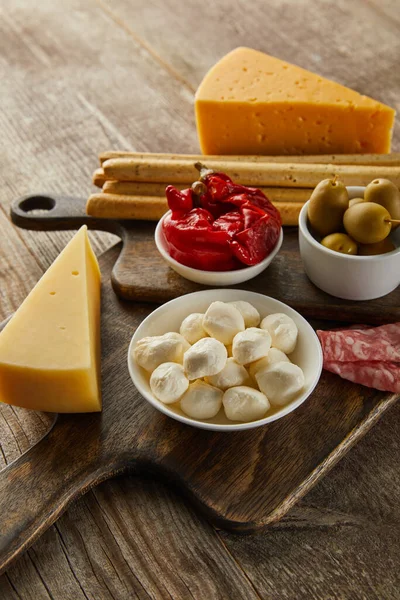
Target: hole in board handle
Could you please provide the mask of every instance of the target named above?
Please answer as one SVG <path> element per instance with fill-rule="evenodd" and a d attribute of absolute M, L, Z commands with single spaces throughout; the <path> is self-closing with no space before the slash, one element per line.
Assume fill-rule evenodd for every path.
<path fill-rule="evenodd" d="M 27 213 L 41 214 L 52 210 L 55 206 L 56 202 L 53 198 L 46 196 L 39 196 L 32 196 L 22 201 L 19 206 L 20 210 Z"/>

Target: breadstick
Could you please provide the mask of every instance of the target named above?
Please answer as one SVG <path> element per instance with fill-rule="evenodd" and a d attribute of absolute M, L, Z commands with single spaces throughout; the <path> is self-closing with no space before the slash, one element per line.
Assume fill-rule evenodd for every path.
<path fill-rule="evenodd" d="M 118 220 L 128 219 L 139 220 L 148 220 L 157 221 L 168 209 L 167 200 L 162 197 L 154 197 L 126 196 L 114 194 L 108 194 L 98 193 L 90 196 L 86 206 L 86 213 L 94 217 Z M 273 202 L 281 213 L 283 225 L 297 225 L 299 212 L 304 203 L 298 202 L 285 203 Z"/>
<path fill-rule="evenodd" d="M 170 184 L 164 183 L 156 183 L 121 181 L 106 181 L 103 187 L 103 192 L 109 194 L 116 194 L 140 196 L 164 196 L 166 187 Z M 179 189 L 183 189 L 189 186 L 186 184 L 178 184 L 173 184 Z"/>
<path fill-rule="evenodd" d="M 299 203 L 303 204 L 310 199 L 313 189 L 311 188 L 302 188 L 260 187 L 261 191 L 267 196 L 267 198 L 275 204 L 278 203 Z"/>
<path fill-rule="evenodd" d="M 94 217 L 110 219 L 121 219 L 150 220 L 155 221 L 159 220 L 168 209 L 166 198 L 160 197 L 144 197 L 97 193 L 90 196 L 86 205 L 86 213 Z"/>
<path fill-rule="evenodd" d="M 280 164 L 239 162 L 231 163 L 221 161 L 218 165 L 218 169 L 231 177 L 236 183 L 255 186 L 288 187 L 314 187 L 323 179 L 337 177 L 346 185 L 366 185 L 375 178 L 383 178 L 390 179 L 395 185 L 400 186 L 400 167 L 377 166 L 379 167 L 351 165 L 313 164 L 294 164 L 284 163 Z M 122 181 L 163 182 L 172 183 L 177 182 L 190 184 L 198 178 L 198 172 L 191 160 L 149 159 L 116 158 L 104 161 L 103 168 L 107 179 L 116 179 Z"/>
<path fill-rule="evenodd" d="M 168 184 L 164 183 L 129 182 L 130 181 L 106 181 L 103 186 L 103 192 L 109 194 L 115 194 L 139 196 L 161 196 L 165 195 L 165 189 Z M 306 202 L 310 197 L 312 192 L 312 188 L 270 188 L 262 187 L 261 190 L 272 202 Z M 179 189 L 187 188 L 189 184 L 173 184 Z"/>
<path fill-rule="evenodd" d="M 282 203 L 273 202 L 274 206 L 278 209 L 281 215 L 282 221 L 283 226 L 298 226 L 298 222 L 299 216 L 301 210 L 305 203 L 299 202 L 288 203 L 280 202 Z"/>
<path fill-rule="evenodd" d="M 92 178 L 92 181 L 94 185 L 101 188 L 104 184 L 106 181 L 106 176 L 105 178 L 104 172 L 102 168 L 99 168 L 94 171 Z"/>
<path fill-rule="evenodd" d="M 218 163 L 223 162 L 230 162 L 279 163 L 298 163 L 352 165 L 391 166 L 400 166 L 400 153 L 384 154 L 340 154 L 285 156 L 281 156 L 225 155 L 194 155 L 159 153 L 143 153 L 123 151 L 106 151 L 99 154 L 99 159 L 101 166 L 107 159 L 116 158 L 175 160 L 180 161 L 185 160 L 198 161 L 208 163 L 212 166 L 214 162 Z"/>

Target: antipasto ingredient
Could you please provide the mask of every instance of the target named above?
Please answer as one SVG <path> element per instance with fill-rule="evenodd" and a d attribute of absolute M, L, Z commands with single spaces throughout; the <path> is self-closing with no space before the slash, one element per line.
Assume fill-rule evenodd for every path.
<path fill-rule="evenodd" d="M 182 365 L 172 362 L 168 362 L 160 365 L 152 372 L 150 379 L 150 388 L 157 399 L 166 404 L 170 404 L 176 402 L 185 392 L 188 389 L 189 381 L 186 376 Z"/>
<path fill-rule="evenodd" d="M 349 196 L 346 188 L 342 182 L 331 179 L 325 179 L 318 184 L 313 191 L 308 206 L 308 219 L 314 231 L 318 234 L 324 237 L 341 229 L 344 215 L 349 205 Z"/>
<path fill-rule="evenodd" d="M 287 354 L 292 353 L 297 343 L 298 329 L 292 318 L 283 313 L 275 313 L 269 315 L 262 320 L 260 327 L 263 329 L 268 331 L 271 337 L 271 343 L 272 347 L 276 348 Z"/>
<path fill-rule="evenodd" d="M 321 244 L 326 247 L 337 252 L 350 255 L 357 255 L 358 249 L 356 242 L 346 234 L 342 233 L 334 233 L 329 235 L 322 239 Z"/>
<path fill-rule="evenodd" d="M 234 421 L 250 422 L 264 417 L 267 412 L 270 408 L 270 404 L 265 394 L 253 388 L 245 386 L 239 386 L 237 387 L 232 387 L 225 392 L 223 398 L 223 405 L 227 418 Z"/>
<path fill-rule="evenodd" d="M 343 219 L 344 226 L 348 234 L 357 242 L 365 244 L 371 244 L 383 241 L 389 235 L 392 226 L 390 221 L 391 217 L 388 211 L 381 205 L 370 202 L 366 202 L 357 204 L 349 208 L 345 213 Z"/>
<path fill-rule="evenodd" d="M 190 384 L 188 389 L 180 401 L 180 406 L 183 412 L 190 417 L 197 419 L 209 419 L 215 416 L 219 411 L 222 405 L 223 393 L 221 389 L 212 386 L 200 380 L 198 380 Z"/>

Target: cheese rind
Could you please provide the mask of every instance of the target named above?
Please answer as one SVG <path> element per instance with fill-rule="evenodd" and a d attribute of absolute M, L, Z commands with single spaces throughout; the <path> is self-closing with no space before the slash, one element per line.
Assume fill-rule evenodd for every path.
<path fill-rule="evenodd" d="M 13 317 L 0 334 L 0 402 L 33 409 L 54 412 L 88 412 L 101 410 L 100 373 L 100 270 L 88 238 L 85 225 L 77 233 L 38 282 Z"/>
<path fill-rule="evenodd" d="M 208 72 L 197 90 L 195 104 L 197 127 L 201 149 L 204 154 L 253 154 L 278 155 L 350 153 L 390 153 L 391 133 L 394 121 L 395 111 L 383 104 L 346 87 L 286 62 L 249 48 L 237 48 L 224 57 Z"/>

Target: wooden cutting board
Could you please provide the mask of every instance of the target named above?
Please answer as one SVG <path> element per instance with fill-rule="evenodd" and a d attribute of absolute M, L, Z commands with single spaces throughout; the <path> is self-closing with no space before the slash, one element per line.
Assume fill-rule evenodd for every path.
<path fill-rule="evenodd" d="M 150 222 L 116 221 L 97 219 L 85 215 L 85 200 L 73 197 L 27 196 L 14 202 L 11 209 L 11 217 L 14 223 L 23 228 L 40 230 L 75 229 L 86 223 L 89 228 L 112 232 L 121 237 L 123 244 L 121 252 L 112 270 L 111 279 L 113 289 L 119 297 L 130 300 L 161 303 L 184 294 L 206 288 L 203 286 L 186 280 L 169 268 L 156 249 L 154 241 L 155 224 Z M 254 279 L 233 287 L 264 293 L 285 302 L 306 316 L 323 319 L 380 324 L 387 322 L 400 321 L 400 288 L 383 298 L 365 302 L 354 302 L 334 298 L 315 287 L 304 273 L 298 247 L 297 228 L 284 228 L 284 241 L 281 250 L 268 269 Z M 42 214 L 35 214 L 35 209 L 42 209 Z"/>
<path fill-rule="evenodd" d="M 103 413 L 97 414 L 55 416 L 52 427 L 45 437 L 16 461 L 0 472 L 0 572 L 56 520 L 72 500 L 103 480 L 129 470 L 151 472 L 182 489 L 214 524 L 240 532 L 254 532 L 278 520 L 348 451 L 398 398 L 395 394 L 383 393 L 347 382 L 325 371 L 318 386 L 308 400 L 295 411 L 282 419 L 266 426 L 235 433 L 221 433 L 192 428 L 171 419 L 158 412 L 141 397 L 130 380 L 126 363 L 129 341 L 137 326 L 154 308 L 148 304 L 122 301 L 114 294 L 110 285 L 110 275 L 121 250 L 120 243 L 101 256 L 100 263 L 103 278 L 102 303 L 102 373 Z M 70 227 L 79 226 L 83 217 L 76 214 L 76 220 L 70 222 Z M 49 225 L 54 229 L 69 225 L 52 220 Z"/>

